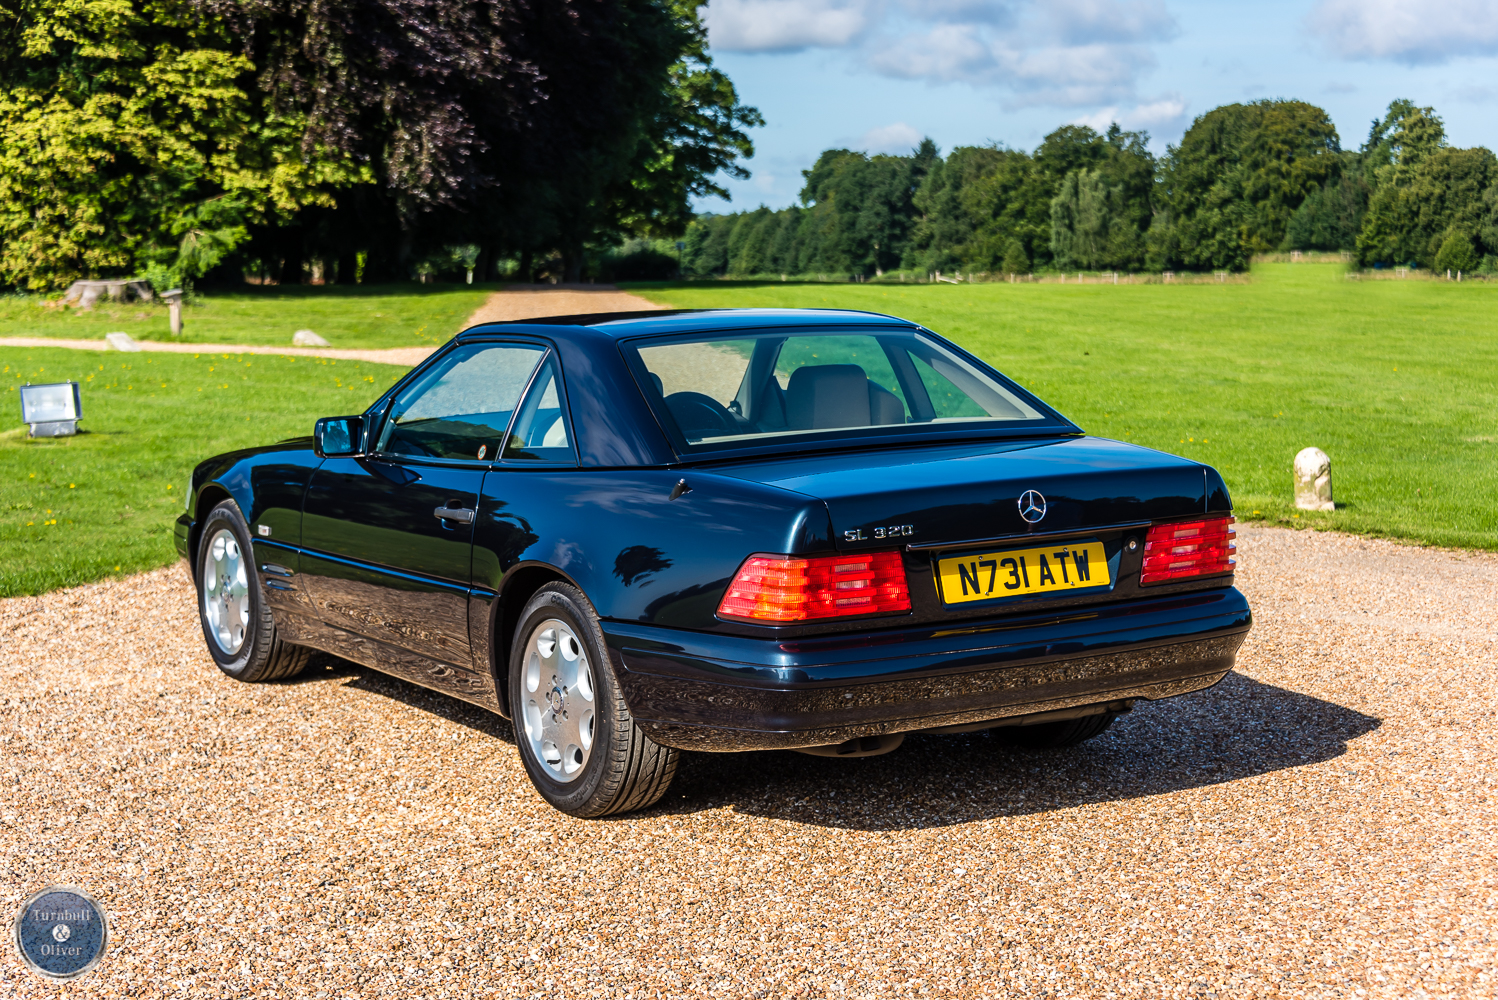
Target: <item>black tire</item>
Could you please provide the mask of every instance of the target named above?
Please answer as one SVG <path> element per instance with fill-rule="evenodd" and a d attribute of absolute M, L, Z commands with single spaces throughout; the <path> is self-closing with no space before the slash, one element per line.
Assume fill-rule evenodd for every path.
<path fill-rule="evenodd" d="M 1113 713 L 1104 713 L 1079 718 L 1026 726 L 1011 726 L 995 728 L 991 732 L 1002 744 L 1018 748 L 1032 750 L 1061 749 L 1076 746 L 1099 735 L 1108 729 L 1117 716 Z"/>
<path fill-rule="evenodd" d="M 533 784 L 545 800 L 562 812 L 581 818 L 596 818 L 645 808 L 659 801 L 666 793 L 679 765 L 680 751 L 654 743 L 633 720 L 615 677 L 597 617 L 584 595 L 575 587 L 559 582 L 545 585 L 525 604 L 510 652 L 507 688 L 520 757 Z M 542 712 L 530 715 L 527 705 L 540 703 L 552 682 L 543 677 L 536 692 L 528 692 L 526 674 L 532 634 L 557 636 L 547 622 L 561 622 L 581 646 L 590 669 L 590 698 L 585 704 L 578 699 L 579 687 L 559 695 L 557 702 L 579 713 L 582 704 L 591 718 L 591 742 L 575 772 L 563 777 L 560 755 L 549 763 L 541 759 Z M 546 708 L 554 721 L 560 713 Z"/>
<path fill-rule="evenodd" d="M 234 679 L 252 683 L 287 679 L 296 675 L 309 663 L 313 650 L 278 640 L 274 623 L 265 601 L 259 574 L 254 565 L 252 545 L 247 525 L 236 504 L 230 500 L 215 506 L 205 519 L 195 560 L 195 574 L 200 620 L 208 650 L 220 669 Z M 247 621 L 243 623 L 243 636 L 237 648 L 233 648 L 233 638 L 238 638 L 237 629 L 226 644 L 216 633 L 210 621 L 209 604 L 214 595 L 208 592 L 214 540 L 224 532 L 229 532 L 242 554 L 241 563 L 245 570 L 245 592 L 248 598 Z"/>

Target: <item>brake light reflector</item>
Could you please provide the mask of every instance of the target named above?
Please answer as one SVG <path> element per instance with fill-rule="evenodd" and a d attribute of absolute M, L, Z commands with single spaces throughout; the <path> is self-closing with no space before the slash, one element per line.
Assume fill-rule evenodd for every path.
<path fill-rule="evenodd" d="M 1147 534 L 1140 576 L 1140 585 L 1163 583 L 1187 578 L 1232 572 L 1235 564 L 1234 517 L 1228 516 L 1187 522 L 1179 522 L 1152 526 Z"/>
<path fill-rule="evenodd" d="M 911 606 L 900 552 L 882 552 L 861 554 L 803 558 L 755 554 L 744 561 L 717 609 L 719 615 L 765 621 L 786 622 L 909 610 Z"/>

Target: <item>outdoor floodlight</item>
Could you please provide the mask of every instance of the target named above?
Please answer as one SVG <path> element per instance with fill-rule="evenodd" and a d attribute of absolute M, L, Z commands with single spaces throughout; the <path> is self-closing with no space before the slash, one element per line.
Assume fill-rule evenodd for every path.
<path fill-rule="evenodd" d="M 28 437 L 55 437 L 76 435 L 76 423 L 81 417 L 81 404 L 80 385 L 75 380 L 61 383 L 30 385 L 19 387 L 23 421 L 29 425 Z"/>

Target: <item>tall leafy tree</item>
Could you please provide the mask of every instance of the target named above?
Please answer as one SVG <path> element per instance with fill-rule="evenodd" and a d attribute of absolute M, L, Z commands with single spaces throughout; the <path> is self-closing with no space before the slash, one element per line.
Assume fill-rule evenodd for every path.
<path fill-rule="evenodd" d="M 1162 166 L 1159 205 L 1151 235 L 1151 262 L 1160 267 L 1244 269 L 1252 254 L 1280 247 L 1291 217 L 1308 195 L 1341 172 L 1339 137 L 1326 111 L 1302 101 L 1268 100 L 1218 107 L 1197 119 L 1178 145 L 1170 148 Z"/>
<path fill-rule="evenodd" d="M 917 216 L 913 198 L 938 154 L 934 143 L 926 138 L 911 156 L 874 155 L 842 149 L 826 150 L 805 176 L 800 200 L 811 210 L 802 225 L 811 225 L 818 238 L 819 251 L 814 260 L 804 262 L 814 269 L 846 274 L 879 274 L 899 266 L 909 235 Z"/>
<path fill-rule="evenodd" d="M 1124 132 L 1115 122 L 1104 137 L 1080 126 L 1069 126 L 1066 133 L 1076 147 L 1086 143 L 1092 156 L 1072 156 L 1072 160 L 1097 164 L 1073 169 L 1063 177 L 1057 193 L 1051 202 L 1051 250 L 1057 267 L 1106 268 L 1136 268 L 1144 262 L 1145 234 L 1150 225 L 1155 163 L 1147 148 L 1149 137 L 1144 133 Z"/>
<path fill-rule="evenodd" d="M 911 200 L 918 214 L 905 249 L 902 265 L 923 272 L 956 271 L 966 265 L 971 253 L 971 245 L 978 230 L 987 220 L 964 195 L 981 178 L 995 171 L 1008 152 L 994 147 L 957 147 L 944 159 L 934 158 L 920 187 Z"/>
<path fill-rule="evenodd" d="M 243 240 L 251 224 L 331 201 L 332 190 L 361 178 L 359 165 L 316 144 L 303 145 L 303 118 L 273 112 L 241 83 L 253 66 L 215 22 L 204 22 L 187 4 L 166 0 L 73 0 L 67 3 L 0 0 L 0 280 L 44 291 L 83 276 L 154 269 L 159 281 L 174 282 L 200 274 Z"/>
<path fill-rule="evenodd" d="M 648 234 L 681 230 L 691 196 L 719 192 L 712 176 L 741 170 L 735 161 L 753 151 L 743 129 L 760 123 L 758 112 L 739 103 L 730 80 L 711 65 L 697 4 L 680 0 L 224 0 L 197 0 L 206 13 L 226 19 L 255 61 L 258 85 L 278 108 L 295 109 L 307 117 L 304 145 L 326 144 L 371 165 L 382 185 L 384 206 L 398 270 L 407 263 L 428 229 L 450 238 L 459 229 L 481 244 L 529 253 L 560 249 L 570 276 L 577 276 L 586 242 L 624 230 Z"/>
<path fill-rule="evenodd" d="M 1356 247 L 1363 263 L 1412 264 L 1433 268 L 1443 245 L 1452 240 L 1450 249 L 1470 244 L 1480 260 L 1483 252 L 1498 253 L 1498 245 L 1480 246 L 1485 232 L 1485 194 L 1498 180 L 1498 159 L 1484 147 L 1468 149 L 1441 148 L 1407 171 L 1396 171 L 1389 182 L 1374 192 Z"/>
<path fill-rule="evenodd" d="M 1285 243 L 1288 248 L 1306 250 L 1351 251 L 1355 248 L 1367 209 L 1370 192 L 1369 185 L 1357 167 L 1355 155 L 1344 154 L 1344 158 L 1351 161 L 1338 179 L 1330 180 L 1310 193 L 1293 215 L 1287 228 Z"/>
<path fill-rule="evenodd" d="M 1418 266 L 1470 270 L 1486 253 L 1498 253 L 1498 243 L 1488 241 L 1484 196 L 1498 181 L 1498 162 L 1486 148 L 1456 149 L 1448 147 L 1443 122 L 1431 107 L 1416 107 L 1410 100 L 1393 101 L 1382 121 L 1374 121 L 1364 152 L 1364 175 L 1375 186 L 1356 245 L 1362 263 L 1413 264 Z"/>

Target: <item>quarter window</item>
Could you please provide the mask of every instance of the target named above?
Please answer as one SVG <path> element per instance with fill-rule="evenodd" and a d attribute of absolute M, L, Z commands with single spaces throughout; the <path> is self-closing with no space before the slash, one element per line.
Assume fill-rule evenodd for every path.
<path fill-rule="evenodd" d="M 503 456 L 506 461 L 529 461 L 572 464 L 575 460 L 569 434 L 565 410 L 562 404 L 556 360 L 553 355 L 543 364 L 521 406 Z"/>

